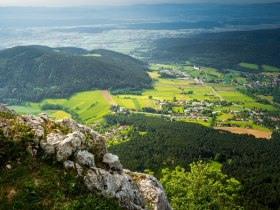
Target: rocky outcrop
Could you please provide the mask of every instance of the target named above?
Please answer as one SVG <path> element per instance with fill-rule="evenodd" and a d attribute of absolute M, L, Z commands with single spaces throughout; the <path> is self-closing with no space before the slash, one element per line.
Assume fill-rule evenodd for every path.
<path fill-rule="evenodd" d="M 163 210 L 170 210 L 171 208 L 169 204 L 163 188 L 156 178 L 145 174 L 132 172 L 123 168 L 118 156 L 106 152 L 105 139 L 99 134 L 88 127 L 77 123 L 71 119 L 66 119 L 55 121 L 51 119 L 46 115 L 42 114 L 37 117 L 29 115 L 21 116 L 16 116 L 14 112 L 10 111 L 4 106 L 0 105 L 0 111 L 10 115 L 3 117 L 0 114 L 0 131 L 4 137 L 18 141 L 28 138 L 26 149 L 32 157 L 45 156 L 52 157 L 63 164 L 65 170 L 72 170 L 84 180 L 84 184 L 90 191 L 99 193 L 105 196 L 110 196 L 116 198 L 121 206 L 130 210 L 142 210 L 146 209 Z"/>
<path fill-rule="evenodd" d="M 16 114 L 15 111 L 8 109 L 7 107 L 0 103 L 0 113 L 4 113 L 13 115 Z"/>

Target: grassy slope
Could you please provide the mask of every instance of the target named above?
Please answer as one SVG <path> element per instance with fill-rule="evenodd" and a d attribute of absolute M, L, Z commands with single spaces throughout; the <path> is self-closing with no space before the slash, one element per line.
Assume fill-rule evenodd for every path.
<path fill-rule="evenodd" d="M 24 209 L 28 210 L 37 209 L 63 209 L 72 210 L 77 209 L 114 210 L 121 209 L 114 199 L 105 198 L 94 193 L 88 192 L 82 181 L 70 173 L 63 170 L 61 165 L 40 161 L 26 157 L 23 158 L 16 161 L 9 162 L 13 169 L 7 169 L 0 165 L 0 209 Z"/>

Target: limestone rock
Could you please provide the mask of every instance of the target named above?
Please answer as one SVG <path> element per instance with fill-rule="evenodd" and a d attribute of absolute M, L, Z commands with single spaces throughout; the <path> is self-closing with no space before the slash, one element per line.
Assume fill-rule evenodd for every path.
<path fill-rule="evenodd" d="M 120 202 L 121 200 L 121 205 L 127 209 L 128 209 L 135 210 L 133 209 L 140 210 L 145 209 L 145 202 L 143 196 L 140 192 L 138 188 L 134 183 L 131 177 L 128 176 L 124 174 L 120 174 L 116 173 L 112 176 L 114 176 L 114 180 L 116 184 L 116 191 L 115 196 Z"/>
<path fill-rule="evenodd" d="M 86 150 L 79 150 L 74 154 L 76 155 L 74 155 L 77 162 L 82 165 L 87 166 L 91 168 L 95 167 L 95 164 L 94 155 L 90 153 Z"/>
<path fill-rule="evenodd" d="M 0 103 L 0 112 L 9 114 L 14 115 L 17 113 L 13 110 L 11 110 L 4 105 Z"/>
<path fill-rule="evenodd" d="M 41 151 L 59 161 L 63 161 L 64 169 L 71 170 L 83 179 L 86 186 L 90 191 L 94 191 L 105 196 L 110 196 L 116 198 L 121 206 L 125 209 L 132 210 L 146 210 L 151 208 L 154 210 L 171 210 L 166 196 L 162 187 L 156 178 L 145 174 L 131 172 L 123 168 L 118 156 L 108 153 L 105 144 L 105 138 L 90 128 L 80 124 L 71 119 L 65 119 L 57 121 L 50 119 L 46 114 L 42 114 L 37 117 L 29 115 L 19 116 L 8 118 L 0 118 L 0 129 L 6 138 L 21 141 L 22 135 L 26 133 L 20 131 L 16 126 L 21 126 L 33 134 L 33 139 L 29 139 L 26 149 L 30 155 L 35 158 L 42 154 Z M 13 113 L 0 104 L 0 112 Z M 0 156 L 6 152 L 0 151 Z M 12 168 L 9 164 L 6 168 Z"/>
<path fill-rule="evenodd" d="M 117 171 L 122 171 L 123 168 L 119 160 L 119 157 L 110 153 L 106 153 L 103 157 L 103 164 L 104 162 L 107 166 L 108 164 L 109 169 Z"/>
<path fill-rule="evenodd" d="M 51 118 L 45 113 L 40 113 L 38 116 L 45 122 L 47 122 L 51 120 Z"/>
<path fill-rule="evenodd" d="M 107 171 L 103 169 L 97 169 L 93 170 L 89 169 L 84 179 L 84 181 L 87 187 L 90 191 L 94 191 L 98 192 L 103 195 L 107 196 L 111 196 L 117 198 L 120 203 L 125 209 L 134 210 L 140 210 L 145 209 L 145 203 L 143 197 L 139 191 L 137 187 L 129 176 L 122 174 L 114 173 L 112 174 Z"/>
<path fill-rule="evenodd" d="M 114 198 L 115 194 L 115 183 L 113 179 L 113 176 L 107 171 L 103 169 L 99 169 L 99 168 L 95 170 L 89 170 L 84 178 L 84 181 L 87 187 L 90 191 L 95 191 L 101 193 L 102 195 L 113 196 Z"/>
<path fill-rule="evenodd" d="M 154 210 L 170 210 L 171 208 L 168 202 L 167 197 L 162 186 L 156 178 L 148 175 L 146 180 L 141 180 L 138 185 L 140 190 L 144 196 L 146 200 L 150 202 L 154 208 Z"/>
<path fill-rule="evenodd" d="M 60 142 L 56 145 L 57 151 L 57 152 L 56 156 L 58 161 L 66 160 L 70 156 L 78 149 L 81 149 L 81 147 L 85 140 L 85 135 L 79 132 L 73 132 L 75 133 L 68 134 L 64 140 Z"/>
<path fill-rule="evenodd" d="M 55 145 L 59 144 L 64 138 L 65 137 L 61 134 L 63 133 L 51 133 L 47 135 L 46 140 L 47 141 L 41 141 L 40 144 L 41 148 L 43 149 L 46 154 L 51 155 L 55 154 Z"/>
<path fill-rule="evenodd" d="M 75 165 L 78 176 L 83 177 L 83 167 L 81 166 L 77 163 L 75 163 Z"/>
<path fill-rule="evenodd" d="M 65 160 L 63 164 L 65 169 L 68 170 L 75 169 L 75 163 L 73 161 L 67 160 L 66 161 Z"/>

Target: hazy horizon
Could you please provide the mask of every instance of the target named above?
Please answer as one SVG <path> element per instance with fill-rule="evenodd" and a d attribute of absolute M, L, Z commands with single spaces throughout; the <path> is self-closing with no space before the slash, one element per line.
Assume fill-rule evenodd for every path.
<path fill-rule="evenodd" d="M 280 2 L 279 0 L 226 0 L 228 1 L 222 0 L 173 0 L 175 1 L 167 0 L 149 0 L 151 1 L 143 0 L 106 0 L 101 1 L 83 0 L 78 1 L 74 0 L 43 0 L 39 1 L 35 0 L 28 0 L 24 2 L 20 0 L 2 0 L 0 3 L 0 7 L 55 7 L 59 7 L 92 6 L 119 6 L 128 5 L 151 4 L 185 4 L 204 3 L 208 3 L 231 4 L 238 4 L 271 3 Z"/>

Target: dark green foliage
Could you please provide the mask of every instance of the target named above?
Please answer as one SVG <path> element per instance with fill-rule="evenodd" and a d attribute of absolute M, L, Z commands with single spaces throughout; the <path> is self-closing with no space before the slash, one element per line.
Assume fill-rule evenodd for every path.
<path fill-rule="evenodd" d="M 67 208 L 67 210 L 76 210 L 80 209 L 85 210 L 123 210 L 123 208 L 119 207 L 114 199 L 110 198 L 103 197 L 99 195 L 94 194 L 92 195 L 84 196 L 80 196 L 75 199 Z"/>
<path fill-rule="evenodd" d="M 249 97 L 254 97 L 258 100 L 255 95 L 260 95 L 273 96 L 273 102 L 278 103 L 280 104 L 280 88 L 278 87 L 258 87 L 260 88 L 255 88 L 239 89 L 240 91 L 241 92 L 245 94 L 251 96 Z M 265 102 L 267 100 L 263 100 L 261 101 L 257 101 L 260 102 Z"/>
<path fill-rule="evenodd" d="M 83 55 L 80 49 L 75 50 L 67 48 L 54 49 L 41 46 L 28 46 L 26 47 L 16 47 L 0 51 L 0 100 L 4 102 L 12 104 L 27 101 L 39 101 L 45 98 L 63 98 L 71 96 L 75 92 L 98 89 L 109 89 L 131 88 L 134 90 L 138 90 L 151 87 L 151 80 L 146 72 L 147 68 L 139 61 L 129 56 L 111 51 L 103 50 L 86 51 Z M 96 54 L 100 56 L 83 56 L 85 54 Z"/>
<path fill-rule="evenodd" d="M 251 31 L 233 32 L 211 33 L 197 35 L 187 38 L 168 38 L 159 40 L 155 42 L 155 48 L 151 51 L 152 61 L 168 63 L 177 62 L 185 63 L 184 62 L 189 60 L 192 64 L 214 67 L 220 69 L 229 68 L 233 68 L 237 70 L 246 70 L 238 65 L 241 62 L 251 63 L 261 65 L 265 64 L 277 67 L 280 67 L 279 50 L 280 52 L 280 43 L 279 39 L 280 33 L 280 29 L 275 29 L 271 30 L 263 30 Z M 252 72 L 252 70 L 248 69 L 247 70 L 248 71 Z M 254 72 L 260 72 L 255 70 L 254 70 Z"/>
<path fill-rule="evenodd" d="M 273 96 L 273 102 L 280 104 L 280 88 L 275 88 L 272 94 Z"/>
<path fill-rule="evenodd" d="M 125 167 L 133 170 L 142 171 L 146 169 L 150 169 L 159 175 L 162 168 L 174 168 L 178 165 L 188 168 L 189 163 L 202 159 L 205 160 L 214 159 L 219 153 L 219 160 L 223 165 L 223 173 L 235 178 L 244 186 L 242 205 L 247 209 L 278 209 L 280 206 L 280 165 L 279 167 L 280 157 L 279 153 L 280 149 L 280 137 L 278 133 L 273 133 L 273 140 L 258 139 L 250 135 L 238 135 L 227 132 L 214 130 L 194 123 L 172 122 L 153 117 L 147 117 L 140 115 L 132 115 L 128 117 L 108 116 L 106 119 L 109 124 L 119 123 L 123 125 L 133 125 L 135 132 L 131 132 L 130 141 L 110 147 L 110 152 L 117 154 Z M 140 135 L 139 132 L 146 132 L 146 135 Z"/>
<path fill-rule="evenodd" d="M 143 110 L 141 111 L 151 113 L 155 113 L 158 111 L 150 107 L 145 107 L 141 109 Z"/>
<path fill-rule="evenodd" d="M 33 137 L 33 133 L 31 132 L 31 128 L 27 127 L 23 125 L 15 125 L 10 131 L 14 134 L 18 134 L 17 138 L 16 140 L 4 138 L 3 131 L 4 130 L 0 129 L 0 168 L 4 166 L 5 163 L 16 159 L 21 157 L 25 157 L 27 155 L 26 148 L 30 143 L 30 141 Z"/>
<path fill-rule="evenodd" d="M 174 210 L 190 209 L 203 210 L 210 210 L 214 209 L 219 210 L 242 209 L 237 204 L 240 197 L 239 193 L 241 189 L 241 185 L 238 181 L 233 178 L 229 178 L 219 170 L 214 168 L 209 164 L 204 163 L 201 161 L 190 164 L 190 171 L 186 173 L 185 169 L 178 166 L 172 172 L 168 168 L 162 170 L 162 177 L 160 181 L 164 187 Z"/>
<path fill-rule="evenodd" d="M 169 74 L 164 72 L 160 72 L 160 78 L 176 78 L 176 75 Z"/>
<path fill-rule="evenodd" d="M 128 88 L 121 88 L 123 89 L 118 89 L 112 90 L 109 92 L 113 95 L 123 94 L 134 95 L 142 95 L 142 91 L 138 89 Z"/>

